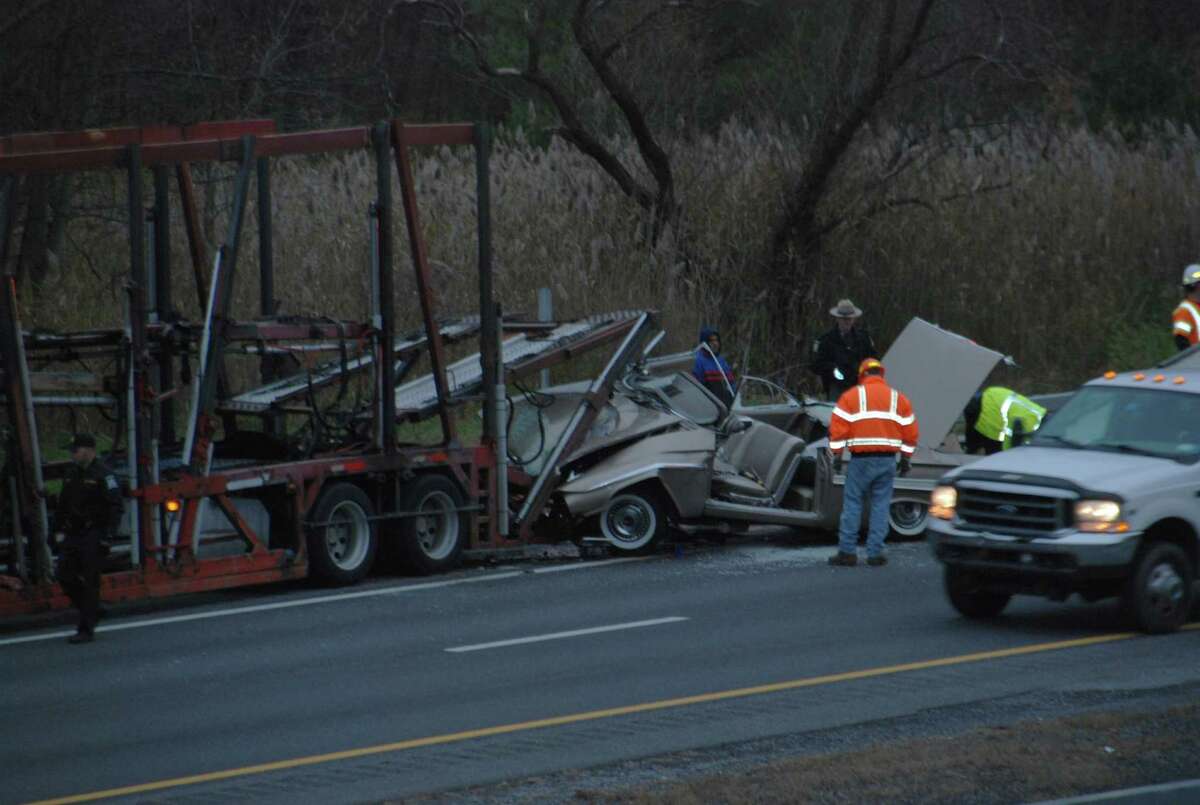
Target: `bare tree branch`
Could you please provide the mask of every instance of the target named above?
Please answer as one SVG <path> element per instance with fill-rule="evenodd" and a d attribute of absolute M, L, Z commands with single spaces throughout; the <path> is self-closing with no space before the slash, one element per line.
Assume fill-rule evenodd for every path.
<path fill-rule="evenodd" d="M 515 77 L 540 91 L 555 109 L 561 123 L 554 131 L 561 138 L 594 160 L 616 183 L 622 192 L 655 216 L 653 238 L 657 237 L 667 222 L 678 216 L 678 209 L 669 157 L 651 132 L 643 110 L 630 89 L 611 67 L 611 58 L 626 42 L 628 37 L 645 30 L 649 23 L 675 7 L 691 7 L 696 4 L 687 2 L 669 3 L 645 15 L 612 43 L 602 47 L 597 41 L 592 23 L 594 15 L 608 7 L 602 0 L 578 0 L 571 18 L 571 30 L 577 46 L 608 96 L 620 111 L 655 182 L 654 190 L 641 183 L 585 123 L 577 105 L 565 89 L 542 70 L 542 51 L 547 31 L 547 5 L 543 2 L 534 3 L 526 22 L 526 62 L 524 68 L 498 67 L 489 60 L 484 44 L 468 29 L 463 4 L 450 0 L 405 0 L 408 4 L 424 6 L 436 10 L 453 32 L 470 49 L 478 71 L 492 78 Z"/>
<path fill-rule="evenodd" d="M 929 212 L 936 212 L 938 207 L 978 195 L 1010 189 L 1013 183 L 1009 180 L 1001 183 L 984 184 L 980 183 L 968 190 L 944 195 L 932 200 L 915 196 L 893 197 L 875 203 L 850 215 L 835 216 L 823 223 L 819 231 L 823 237 L 848 224 L 861 226 L 883 213 L 891 212 L 904 207 L 919 207 Z"/>
<path fill-rule="evenodd" d="M 656 181 L 658 190 L 655 201 L 656 223 L 656 235 L 668 217 L 673 218 L 677 213 L 674 192 L 674 181 L 669 157 L 651 132 L 641 107 L 633 97 L 631 90 L 614 72 L 595 41 L 593 30 L 587 23 L 590 0 L 579 0 L 571 23 L 577 44 L 610 97 L 620 110 L 638 146 L 643 159 Z"/>

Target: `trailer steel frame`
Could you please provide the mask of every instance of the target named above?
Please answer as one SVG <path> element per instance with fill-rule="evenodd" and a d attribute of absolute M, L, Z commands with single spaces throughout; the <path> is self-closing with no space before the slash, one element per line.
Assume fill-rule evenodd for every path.
<path fill-rule="evenodd" d="M 120 406 L 126 413 L 125 463 L 131 523 L 127 566 L 102 575 L 103 601 L 163 596 L 305 577 L 311 570 L 309 548 L 312 531 L 330 527 L 309 517 L 325 490 L 347 481 L 369 494 L 372 523 L 417 515 L 405 499 L 406 485 L 419 475 L 438 472 L 458 484 L 466 501 L 451 512 L 467 520 L 468 551 L 504 550 L 525 544 L 554 482 L 561 458 L 586 430 L 610 388 L 614 367 L 629 359 L 652 333 L 653 315 L 624 315 L 594 321 L 581 335 L 506 364 L 500 345 L 502 331 L 551 332 L 554 323 L 501 321 L 492 293 L 487 126 L 472 124 L 413 125 L 393 120 L 371 126 L 280 134 L 270 121 L 228 121 L 188 127 L 146 127 L 0 137 L 0 253 L 6 254 L 19 176 L 117 169 L 127 174 L 130 265 L 124 330 L 48 335 L 22 330 L 15 277 L 5 275 L 0 294 L 0 390 L 9 424 L 11 468 L 3 494 L 11 498 L 13 574 L 0 577 L 0 616 L 63 607 L 69 603 L 52 577 L 46 482 L 61 475 L 64 465 L 45 462 L 38 440 L 36 408 L 54 404 Z M 367 149 L 376 159 L 376 199 L 371 203 L 373 309 L 367 322 L 292 322 L 276 319 L 271 228 L 271 158 Z M 282 380 L 272 346 L 292 342 L 344 342 L 350 338 L 370 345 L 354 368 L 345 363 L 321 375 L 322 386 L 351 371 L 374 371 L 377 400 L 370 419 L 371 444 L 347 444 L 304 459 L 221 467 L 213 464 L 217 418 L 244 415 L 226 381 L 225 356 L 239 344 L 260 359 L 261 380 L 269 386 Z M 472 147 L 476 154 L 480 305 L 477 326 L 458 336 L 439 322 L 413 179 L 411 148 L 430 145 Z M 504 383 L 617 340 L 621 343 L 543 475 L 535 479 L 507 466 L 496 418 Z M 235 162 L 234 199 L 225 239 L 210 260 L 201 237 L 190 166 L 201 161 Z M 404 341 L 395 333 L 392 172 L 396 172 L 424 333 Z M 169 179 L 174 171 L 203 322 L 165 321 L 172 308 Z M 260 321 L 236 321 L 231 314 L 247 200 L 252 187 L 258 195 Z M 92 373 L 30 372 L 30 356 L 45 365 L 66 354 L 117 355 L 126 371 L 116 389 Z M 421 351 L 428 356 L 436 400 L 419 411 L 397 411 L 395 389 Z M 467 389 L 448 380 L 446 342 L 478 331 L 480 381 Z M 218 510 L 243 550 L 232 556 L 201 556 L 201 517 Z M 181 440 L 175 428 L 183 387 L 174 387 L 177 359 L 199 353 L 178 461 L 165 461 L 162 451 Z M 397 420 L 436 414 L 442 430 L 439 445 L 415 447 L 396 443 Z M 466 400 L 483 398 L 484 433 L 479 445 L 461 445 L 450 408 Z M 254 408 L 267 433 L 286 415 L 293 388 Z M 250 500 L 271 508 L 270 534 L 257 530 L 237 504 Z M 523 490 L 516 534 L 509 534 L 510 501 L 501 495 L 511 478 Z M 147 217 L 144 188 L 147 171 L 152 178 L 153 204 Z"/>

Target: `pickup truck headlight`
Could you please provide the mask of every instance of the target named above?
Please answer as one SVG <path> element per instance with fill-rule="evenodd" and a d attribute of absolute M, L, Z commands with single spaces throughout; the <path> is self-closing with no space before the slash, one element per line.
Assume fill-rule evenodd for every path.
<path fill-rule="evenodd" d="M 1121 519 L 1122 512 L 1120 503 L 1113 500 L 1079 500 L 1074 505 L 1074 515 L 1076 526 L 1080 531 L 1106 533 L 1121 533 L 1129 530 L 1129 524 Z"/>
<path fill-rule="evenodd" d="M 953 519 L 957 501 L 957 493 L 955 488 L 951 486 L 937 486 L 932 490 L 930 500 L 929 515 L 941 519 L 948 520 Z"/>

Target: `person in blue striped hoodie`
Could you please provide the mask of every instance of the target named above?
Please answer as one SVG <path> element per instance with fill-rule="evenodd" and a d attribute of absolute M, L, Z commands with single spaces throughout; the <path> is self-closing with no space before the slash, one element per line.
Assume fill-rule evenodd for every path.
<path fill-rule="evenodd" d="M 720 354 L 721 346 L 720 333 L 714 328 L 706 326 L 700 330 L 699 342 L 692 373 L 703 385 L 727 406 L 731 406 L 734 398 L 735 376 L 729 363 Z"/>

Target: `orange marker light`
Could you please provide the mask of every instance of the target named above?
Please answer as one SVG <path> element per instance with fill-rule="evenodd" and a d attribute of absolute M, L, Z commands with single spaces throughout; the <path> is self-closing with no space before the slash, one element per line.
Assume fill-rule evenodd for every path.
<path fill-rule="evenodd" d="M 1165 380 L 1165 376 L 1161 374 L 1158 374 L 1153 377 L 1153 382 L 1161 382 Z"/>
<path fill-rule="evenodd" d="M 181 508 L 181 501 L 177 499 L 169 499 L 164 502 L 164 507 L 168 513 L 177 513 Z"/>
<path fill-rule="evenodd" d="M 1176 376 L 1172 382 L 1176 385 L 1180 385 L 1184 384 L 1185 380 L 1184 376 Z"/>
<path fill-rule="evenodd" d="M 1116 377 L 1116 372 L 1112 370 L 1104 372 L 1103 377 L 1106 379 L 1111 380 Z"/>
<path fill-rule="evenodd" d="M 1144 373 L 1137 373 L 1132 376 L 1135 381 L 1140 381 L 1146 378 Z"/>

